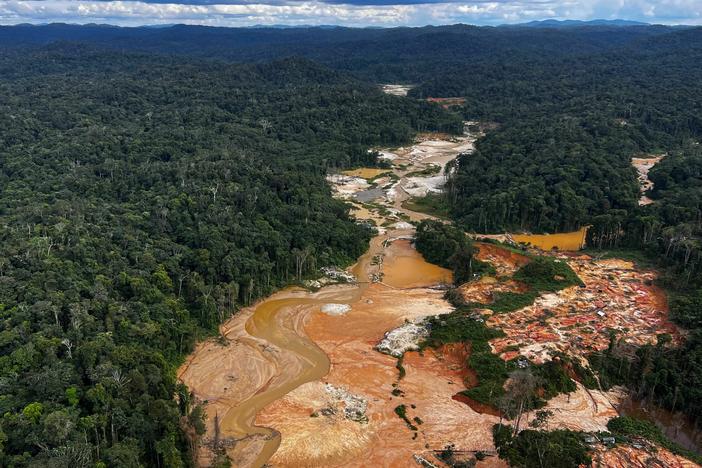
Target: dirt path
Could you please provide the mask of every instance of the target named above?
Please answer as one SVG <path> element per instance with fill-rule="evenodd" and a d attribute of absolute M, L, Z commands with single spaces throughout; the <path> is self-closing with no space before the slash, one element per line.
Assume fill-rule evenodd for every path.
<path fill-rule="evenodd" d="M 653 200 L 649 198 L 646 194 L 647 191 L 653 188 L 653 182 L 648 178 L 648 174 L 651 168 L 663 159 L 664 155 L 655 156 L 644 158 L 632 158 L 632 164 L 638 172 L 638 178 L 641 189 L 641 195 L 638 204 L 642 206 L 652 204 Z"/>

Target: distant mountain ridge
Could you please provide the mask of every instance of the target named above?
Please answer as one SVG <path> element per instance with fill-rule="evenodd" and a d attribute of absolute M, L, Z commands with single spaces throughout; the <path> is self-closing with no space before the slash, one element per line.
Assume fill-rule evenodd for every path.
<path fill-rule="evenodd" d="M 319 26 L 298 28 L 266 27 L 234 28 L 182 25 L 159 27 L 120 27 L 101 25 L 77 25 L 65 24 L 0 26 L 0 49 L 34 48 L 63 43 L 87 45 L 124 52 L 150 53 L 237 62 L 264 62 L 289 57 L 303 57 L 338 70 L 350 72 L 358 78 L 373 82 L 421 82 L 436 74 L 437 69 L 461 68 L 467 61 L 475 64 L 509 59 L 515 54 L 541 61 L 545 57 L 579 57 L 627 48 L 639 51 L 673 47 L 677 50 L 697 46 L 702 40 L 702 28 L 686 28 L 657 25 L 636 25 L 624 21 L 576 22 L 560 22 L 551 20 L 525 26 L 499 27 L 481 27 L 458 24 L 454 25 L 380 29 Z"/>
<path fill-rule="evenodd" d="M 586 20 L 566 20 L 546 19 L 548 20 L 530 21 L 532 22 L 506 25 L 502 25 L 502 27 L 522 27 L 545 28 L 564 28 L 588 26 L 604 26 L 619 27 L 642 26 L 649 26 L 650 23 L 628 20 L 619 19 L 609 20 L 604 19 Z"/>

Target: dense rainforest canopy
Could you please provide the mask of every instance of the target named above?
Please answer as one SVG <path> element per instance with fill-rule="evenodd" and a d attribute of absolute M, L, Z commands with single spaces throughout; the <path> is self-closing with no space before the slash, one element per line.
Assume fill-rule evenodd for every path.
<path fill-rule="evenodd" d="M 596 356 L 597 366 L 611 381 L 628 384 L 641 397 L 648 397 L 671 410 L 682 410 L 700 424 L 702 420 L 699 385 L 702 380 L 702 274 L 702 69 L 688 65 L 702 60 L 702 29 L 698 28 L 630 43 L 619 48 L 575 57 L 516 57 L 510 63 L 467 65 L 461 70 L 432 79 L 411 91 L 414 96 L 440 95 L 465 97 L 466 103 L 460 110 L 466 118 L 496 123 L 478 143 L 475 154 L 461 156 L 449 178 L 443 201 L 452 217 L 465 228 L 479 232 L 498 232 L 507 230 L 562 231 L 589 225 L 588 244 L 595 248 L 631 248 L 645 251 L 665 272 L 661 282 L 670 292 L 672 318 L 691 332 L 682 348 L 671 348 L 664 336 L 660 346 L 646 346 L 636 351 L 624 346 L 613 346 L 604 358 Z M 640 189 L 631 160 L 632 156 L 666 155 L 650 172 L 652 205 L 639 206 Z"/>
<path fill-rule="evenodd" d="M 518 57 L 575 56 L 609 50 L 650 38 L 668 34 L 680 29 L 660 26 L 637 26 L 622 28 L 608 26 L 559 29 L 478 27 L 466 25 L 430 26 L 419 28 L 371 28 L 359 29 L 339 27 L 279 28 L 224 28 L 182 25 L 160 28 L 123 28 L 104 25 L 85 25 L 50 24 L 40 27 L 30 25 L 0 26 L 0 43 L 7 47 L 23 47 L 49 44 L 63 41 L 89 43 L 119 51 L 128 50 L 164 54 L 183 55 L 242 62 L 259 62 L 294 56 L 302 56 L 337 69 L 346 71 L 372 82 L 406 82 L 418 84 L 453 69 L 462 70 L 482 61 L 507 63 Z"/>
<path fill-rule="evenodd" d="M 292 59 L 263 65 L 228 65 L 94 51 L 89 47 L 68 45 L 39 50 L 29 55 L 6 52 L 0 56 L 0 415 L 0 466 L 95 466 L 95 461 L 113 466 L 179 466 L 189 461 L 184 433 L 202 430 L 201 412 L 175 382 L 175 367 L 200 335 L 209 332 L 239 307 L 326 265 L 346 265 L 365 251 L 371 231 L 349 219 L 348 206 L 332 198 L 324 176 L 332 169 L 374 162 L 367 146 L 404 144 L 416 129 L 454 131 L 462 129 L 461 121 L 428 104 L 385 95 L 376 89 L 304 60 Z"/>
<path fill-rule="evenodd" d="M 164 29 L 52 25 L 0 27 L 0 400 L 0 466 L 139 466 L 179 466 L 189 463 L 186 434 L 202 430 L 201 411 L 175 381 L 174 368 L 200 335 L 210 332 L 235 309 L 324 265 L 348 263 L 366 249 L 369 230 L 349 219 L 347 206 L 333 199 L 323 177 L 332 169 L 375 163 L 370 145 L 400 145 L 422 129 L 459 133 L 464 119 L 495 123 L 478 142 L 475 154 L 462 156 L 450 170 L 442 207 L 460 227 L 478 232 L 568 230 L 591 224 L 588 243 L 596 248 L 635 248 L 657 257 L 666 272 L 662 283 L 671 289 L 671 316 L 691 331 L 683 347 L 653 346 L 622 350 L 615 340 L 605 356 L 593 356 L 593 366 L 605 381 L 625 384 L 671 409 L 681 409 L 699 421 L 702 381 L 702 148 L 702 67 L 701 28 L 636 27 L 588 27 L 557 30 L 455 26 L 381 30 L 327 29 L 229 29 L 180 26 Z M 668 155 L 650 171 L 652 205 L 638 206 L 639 187 L 630 157 L 648 153 Z M 425 224 L 424 247 L 449 261 L 471 251 L 469 242 L 450 252 L 440 251 L 435 239 L 456 237 L 439 225 Z M 407 82 L 417 85 L 408 99 L 382 95 L 374 83 Z M 422 100 L 427 97 L 464 97 L 465 104 L 447 112 Z M 512 456 L 528 456 L 528 436 L 522 450 Z"/>
<path fill-rule="evenodd" d="M 690 141 L 697 141 L 702 133 L 702 70 L 688 65 L 702 59 L 702 31 L 696 30 L 690 45 L 656 49 L 654 40 L 624 49 L 577 57 L 516 57 L 508 63 L 470 64 L 461 70 L 434 78 L 411 92 L 416 96 L 439 95 L 465 96 L 464 115 L 469 119 L 495 122 L 500 125 L 479 142 L 475 154 L 461 158 L 450 184 L 446 200 L 454 217 L 468 228 L 483 232 L 525 229 L 550 232 L 576 229 L 585 224 L 598 224 L 596 216 L 638 212 L 639 189 L 631 157 L 638 154 L 662 153 L 680 148 Z"/>
<path fill-rule="evenodd" d="M 699 385 L 702 380 L 702 276 L 702 70 L 688 65 L 702 60 L 702 29 L 693 29 L 647 40 L 608 51 L 576 57 L 515 58 L 510 64 L 467 66 L 461 71 L 430 80 L 411 92 L 416 96 L 438 95 L 466 97 L 466 103 L 460 110 L 466 118 L 497 123 L 478 144 L 475 154 L 461 156 L 450 175 L 443 201 L 452 217 L 465 228 L 483 233 L 508 230 L 559 231 L 590 225 L 588 244 L 596 248 L 631 248 L 645 251 L 665 272 L 661 282 L 670 292 L 672 318 L 692 332 L 681 348 L 671 348 L 664 336 L 659 346 L 646 346 L 636 350 L 615 344 L 604 356 L 594 356 L 595 367 L 613 383 L 626 383 L 641 397 L 647 397 L 669 409 L 683 411 L 700 424 L 702 420 Z M 666 157 L 650 171 L 652 204 L 639 206 L 640 188 L 630 158 L 661 153 Z"/>

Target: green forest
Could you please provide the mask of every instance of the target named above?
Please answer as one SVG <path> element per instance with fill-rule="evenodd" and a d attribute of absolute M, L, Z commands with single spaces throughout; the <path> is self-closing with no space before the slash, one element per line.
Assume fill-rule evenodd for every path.
<path fill-rule="evenodd" d="M 467 103 L 457 110 L 467 119 L 493 123 L 495 127 L 477 142 L 475 153 L 460 156 L 450 176 L 441 204 L 452 219 L 474 233 L 511 231 L 560 232 L 589 226 L 588 245 L 597 251 L 634 251 L 663 272 L 659 282 L 669 293 L 671 318 L 691 333 L 680 348 L 670 347 L 664 335 L 659 344 L 634 349 L 616 342 L 605 354 L 592 357 L 593 366 L 605 380 L 630 386 L 638 398 L 646 398 L 672 411 L 682 411 L 698 424 L 702 424 L 700 384 L 702 380 L 702 117 L 702 77 L 700 68 L 688 66 L 702 60 L 702 32 L 699 28 L 659 37 L 642 39 L 619 48 L 576 56 L 535 58 L 517 55 L 509 64 L 500 60 L 474 65 L 427 81 L 410 92 L 413 96 L 464 96 Z M 639 207 L 639 184 L 631 160 L 632 156 L 667 155 L 648 173 L 654 188 L 647 194 L 655 203 Z"/>
<path fill-rule="evenodd" d="M 346 266 L 366 250 L 372 230 L 349 217 L 349 205 L 334 199 L 324 177 L 337 169 L 378 165 L 370 146 L 403 146 L 419 131 L 462 132 L 464 119 L 491 124 L 472 154 L 462 155 L 449 170 L 446 191 L 430 203 L 462 229 L 426 222 L 418 228 L 417 248 L 430 260 L 452 269 L 458 280 L 468 280 L 490 268 L 472 259 L 473 246 L 461 231 L 489 233 L 509 231 L 558 232 L 589 226 L 588 245 L 599 255 L 612 250 L 645 259 L 663 271 L 660 282 L 669 293 L 671 318 L 690 332 L 677 349 L 662 335 L 658 344 L 631 349 L 613 337 L 609 350 L 589 358 L 603 385 L 626 384 L 639 396 L 702 422 L 702 67 L 702 28 L 635 27 L 595 27 L 552 30 L 461 26 L 357 30 L 344 28 L 234 29 L 183 26 L 127 29 L 96 26 L 51 25 L 43 27 L 0 27 L 0 467 L 85 467 L 190 466 L 193 439 L 203 432 L 203 409 L 175 379 L 176 368 L 199 339 L 216 334 L 218 325 L 240 308 L 277 289 L 312 276 L 323 266 Z M 589 457 L 572 433 L 560 432 L 544 437 L 534 430 L 515 436 L 495 427 L 500 453 L 517 465 L 531 466 L 538 445 L 560 440 L 548 460 L 586 462 Z M 442 325 L 435 324 L 433 344 L 471 339 L 477 341 L 476 364 L 496 389 L 507 377 L 486 343 L 494 331 L 472 320 L 465 306 Z M 631 156 L 667 154 L 650 172 L 652 205 L 639 206 L 639 186 Z M 377 83 L 413 83 L 409 99 L 382 94 Z M 424 97 L 465 97 L 465 104 L 447 111 L 425 101 Z M 553 267 L 535 262 L 523 275 L 532 279 Z"/>
<path fill-rule="evenodd" d="M 97 51 L 85 46 L 63 45 L 25 54 L 6 52 L 0 59 L 0 346 L 0 466 L 170 466 L 190 464 L 188 433 L 202 432 L 202 411 L 175 380 L 175 369 L 198 338 L 217 332 L 217 325 L 239 308 L 280 287 L 300 280 L 325 265 L 347 265 L 366 250 L 371 229 L 350 220 L 347 205 L 332 198 L 325 177 L 328 170 L 374 163 L 368 145 L 402 145 L 419 129 L 453 131 L 462 128 L 460 119 L 425 103 L 386 96 L 376 89 L 300 58 L 259 65 L 231 65 Z"/>

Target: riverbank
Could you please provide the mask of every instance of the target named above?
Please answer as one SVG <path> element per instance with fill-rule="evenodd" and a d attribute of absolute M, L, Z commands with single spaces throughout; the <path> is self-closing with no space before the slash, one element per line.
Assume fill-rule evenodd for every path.
<path fill-rule="evenodd" d="M 479 466 L 505 466 L 494 454 L 492 426 L 500 420 L 496 412 L 470 406 L 454 396 L 470 385 L 465 353 L 443 347 L 422 352 L 406 351 L 401 360 L 375 349 L 389 331 L 424 318 L 453 312 L 452 306 L 444 299 L 443 286 L 451 282 L 451 272 L 423 260 L 409 241 L 414 235 L 414 222 L 431 216 L 408 209 L 404 203 L 418 187 L 441 187 L 441 180 L 418 183 L 415 178 L 437 178 L 434 164 L 444 168 L 462 152 L 471 152 L 474 136 L 422 135 L 414 146 L 382 151 L 394 163 L 388 174 L 368 170 L 329 178 L 336 195 L 352 203 L 357 220 L 375 225 L 378 231 L 367 251 L 349 271 L 358 278 L 358 283 L 323 287 L 314 293 L 296 288 L 282 291 L 236 315 L 222 327 L 222 339 L 201 344 L 178 374 L 200 400 L 207 400 L 208 431 L 200 450 L 198 464 L 207 467 L 216 451 L 225 452 L 235 466 L 383 466 L 412 466 L 418 457 L 438 464 L 436 453 L 450 445 L 465 455 L 479 452 L 489 455 Z M 593 297 L 586 304 L 579 302 L 578 286 L 538 299 L 535 304 L 514 314 L 496 314 L 486 318 L 492 326 L 503 328 L 507 335 L 489 343 L 503 359 L 513 359 L 517 349 L 538 361 L 547 360 L 551 349 L 566 352 L 579 349 L 578 336 L 587 335 L 596 349 L 606 343 L 605 325 L 623 313 L 637 319 L 641 303 L 652 304 L 648 314 L 666 312 L 647 283 L 653 276 L 633 270 L 633 265 L 588 259 L 584 256 L 549 253 L 570 264 L 587 283 L 583 291 Z M 556 415 L 551 426 L 584 431 L 605 430 L 606 421 L 617 413 L 618 394 L 593 391 L 578 385 L 576 392 L 552 399 L 547 406 Z M 497 276 L 482 283 L 467 283 L 462 292 L 487 302 L 503 288 L 520 289 L 507 278 L 529 260 L 516 250 L 481 242 L 477 258 L 492 264 Z M 377 191 L 371 200 L 359 200 L 357 195 L 370 189 L 369 179 Z M 634 339 L 649 340 L 648 327 L 643 335 L 625 329 Z M 612 285 L 606 280 L 617 274 L 622 280 Z M 535 330 L 542 319 L 548 330 Z M 606 302 L 613 290 L 617 300 Z M 582 327 L 598 329 L 584 333 Z M 626 302 L 627 310 L 616 312 Z"/>

